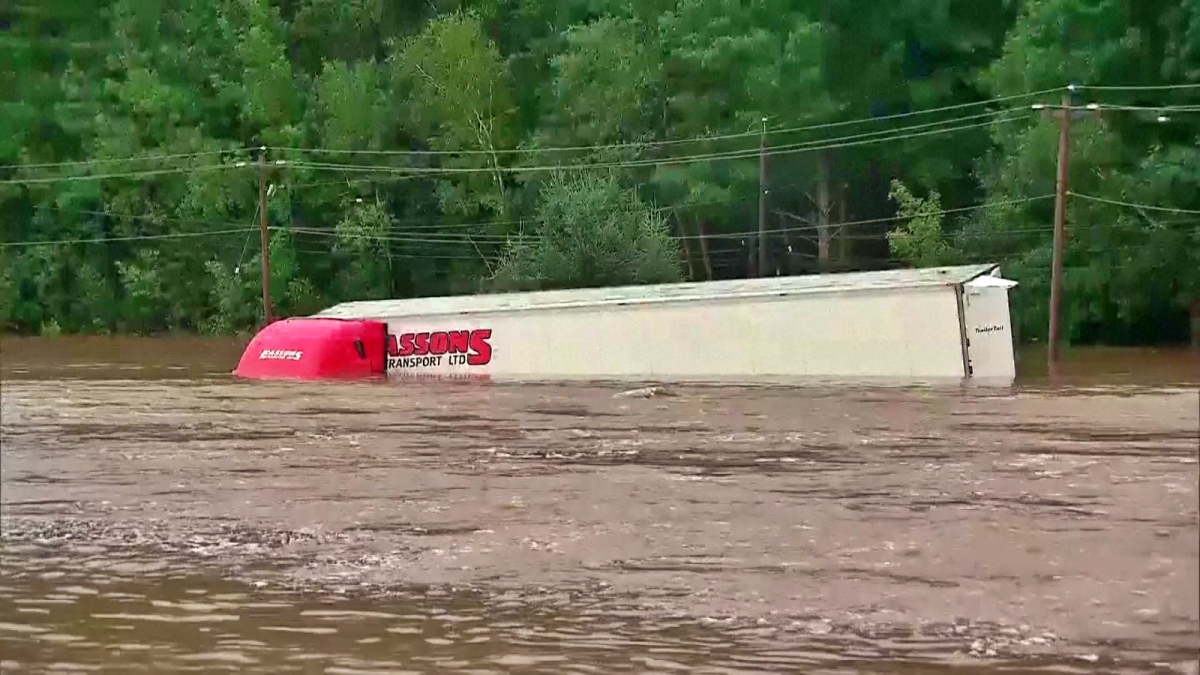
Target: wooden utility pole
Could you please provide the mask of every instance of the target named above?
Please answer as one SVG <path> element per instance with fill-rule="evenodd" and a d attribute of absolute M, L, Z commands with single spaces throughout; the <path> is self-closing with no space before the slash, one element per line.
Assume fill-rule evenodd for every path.
<path fill-rule="evenodd" d="M 837 257 L 840 262 L 845 263 L 849 257 L 847 233 L 849 219 L 848 202 L 848 183 L 843 183 L 838 186 L 839 193 L 837 198 L 838 214 L 838 221 L 839 225 L 835 231 L 838 243 L 837 250 Z"/>
<path fill-rule="evenodd" d="M 761 119 L 759 176 L 760 190 L 758 225 L 758 277 L 764 277 L 767 261 L 767 239 L 766 235 L 767 225 L 767 175 L 766 130 L 767 117 Z"/>
<path fill-rule="evenodd" d="M 706 274 L 706 280 L 713 281 L 713 268 L 707 242 L 708 234 L 707 220 L 702 218 L 699 223 L 699 239 L 702 258 Z"/>
<path fill-rule="evenodd" d="M 673 212 L 679 231 L 682 248 L 682 253 L 685 259 L 688 272 L 688 281 L 696 281 L 696 270 L 691 248 L 689 241 L 690 237 L 685 222 L 684 217 L 677 211 Z"/>
<path fill-rule="evenodd" d="M 830 183 L 832 179 L 832 158 L 831 151 L 827 149 L 819 152 L 818 157 L 818 171 L 816 205 L 816 223 L 818 238 L 818 272 L 825 273 L 829 271 L 830 257 L 831 231 L 830 220 L 831 210 Z"/>
<path fill-rule="evenodd" d="M 1070 134 L 1071 114 L 1071 98 L 1069 92 L 1063 94 L 1059 116 L 1060 125 L 1053 238 L 1047 357 L 1049 372 L 1052 376 L 1057 375 L 1060 356 L 1060 344 L 1063 261 L 1065 241 L 1065 213 L 1068 191 Z"/>
<path fill-rule="evenodd" d="M 1099 118 L 1103 114 L 1101 105 L 1094 103 L 1078 108 L 1073 105 L 1074 96 L 1078 90 L 1078 85 L 1070 84 L 1058 105 L 1035 104 L 1033 108 L 1059 117 L 1059 139 L 1053 239 L 1047 356 L 1049 372 L 1052 376 L 1057 375 L 1060 357 L 1062 297 L 1063 293 L 1063 261 L 1065 253 L 1066 223 L 1066 210 L 1069 194 L 1069 158 L 1071 122 L 1076 117 L 1094 116 Z"/>
<path fill-rule="evenodd" d="M 264 318 L 265 324 L 269 324 L 273 321 L 270 296 L 269 234 L 267 208 L 266 161 L 266 147 L 260 148 L 259 163 L 259 217 L 261 256 L 261 277 Z"/>

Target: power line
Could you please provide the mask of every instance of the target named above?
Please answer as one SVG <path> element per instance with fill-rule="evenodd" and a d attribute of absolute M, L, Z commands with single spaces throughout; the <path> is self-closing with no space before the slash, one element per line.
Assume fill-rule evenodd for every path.
<path fill-rule="evenodd" d="M 1194 215 L 1200 215 L 1200 210 L 1185 209 L 1170 207 L 1166 207 L 1120 201 L 1087 195 L 1071 191 L 1068 195 L 1089 201 L 1119 206 L 1147 210 Z"/>
<path fill-rule="evenodd" d="M 214 231 L 210 232 L 118 237 L 103 239 L 69 239 L 49 241 L 32 241 L 0 243 L 0 247 L 27 247 L 53 245 L 96 244 L 125 241 L 152 241 L 183 238 L 250 233 L 256 232 L 258 228 L 245 228 L 237 230 Z M 394 259 L 462 260 L 469 261 L 486 260 L 494 262 L 504 259 L 504 254 L 481 255 L 457 255 L 442 253 L 410 253 L 388 251 L 379 253 Z M 1047 234 L 1053 231 L 1051 225 L 1037 227 L 997 230 L 976 234 L 971 238 L 981 240 L 997 240 L 1033 234 Z M 712 259 L 723 257 L 733 257 L 739 260 L 745 253 L 739 247 L 710 250 L 708 255 Z M 467 244 L 467 241 L 438 242 L 419 239 L 396 239 L 393 243 L 412 243 L 417 244 L 440 243 Z M 295 247 L 296 253 L 334 255 L 335 249 L 315 249 Z M 1157 246 L 1149 243 L 1134 244 L 1128 243 L 1117 247 L 1121 250 L 1145 250 Z M 843 238 L 857 240 L 873 240 L 882 239 L 877 235 L 844 235 Z M 1006 264 L 1027 268 L 1049 269 L 1048 265 L 1032 266 L 1019 261 L 1007 260 Z M 738 233 L 725 233 L 722 238 L 727 239 L 757 234 L 757 229 Z M 1085 231 L 1099 228 L 1099 225 L 1076 229 Z M 272 227 L 276 231 L 290 231 L 284 227 Z M 1189 224 L 1197 221 L 1180 221 L 1181 224 Z M 791 255 L 805 255 L 793 251 Z M 674 241 L 683 237 L 672 237 Z M 1148 236 L 1153 232 L 1145 231 Z"/>
<path fill-rule="evenodd" d="M 1096 104 L 1096 108 L 1100 110 L 1115 110 L 1141 112 L 1174 113 L 1183 113 L 1200 112 L 1200 105 L 1178 105 L 1156 106 L 1113 104 L 1103 103 L 1105 104 Z M 1081 106 L 1085 109 L 1089 106 Z"/>
<path fill-rule="evenodd" d="M 209 171 L 241 169 L 245 168 L 234 165 L 221 164 L 214 165 L 138 171 L 109 173 L 105 174 L 88 174 L 61 176 L 10 179 L 0 180 L 0 185 L 39 184 L 81 181 L 84 180 L 97 180 L 131 178 L 142 178 L 162 175 Z"/>
<path fill-rule="evenodd" d="M 335 238 L 360 239 L 386 242 L 440 244 L 448 243 L 457 244 L 461 243 L 466 244 L 473 243 L 503 244 L 516 237 L 506 235 L 473 235 L 448 233 L 441 235 L 436 233 L 418 236 L 398 234 L 381 234 L 354 232 L 350 233 L 343 233 L 332 230 L 327 230 L 287 227 L 274 227 L 275 230 L 290 231 L 303 234 Z M 538 238 L 527 235 L 523 238 Z"/>
<path fill-rule="evenodd" d="M 258 228 L 241 228 L 243 229 L 184 233 L 172 233 L 152 235 L 136 235 L 86 239 L 68 239 L 41 241 L 0 242 L 0 247 L 20 247 L 54 245 L 63 245 L 101 243 L 128 241 L 144 241 L 201 237 L 244 233 L 248 231 L 256 231 Z"/>
<path fill-rule="evenodd" d="M 653 148 L 692 143 L 710 142 L 754 137 L 758 139 L 762 131 L 739 133 L 655 141 L 619 143 L 613 144 L 562 146 L 485 150 L 359 150 L 339 149 L 268 147 L 273 151 L 310 153 L 317 154 L 340 154 L 430 156 L 447 155 L 486 155 L 527 154 Z M 777 129 L 767 131 L 768 135 L 787 134 L 828 129 L 909 118 L 924 115 L 960 110 L 1020 99 L 1041 96 L 1061 91 L 1060 88 L 1003 96 L 981 101 L 952 105 L 875 117 L 860 118 L 851 120 Z"/>
<path fill-rule="evenodd" d="M 626 148 L 648 148 L 665 147 L 682 144 L 720 141 L 760 136 L 761 132 L 740 133 L 658 141 L 601 145 L 586 145 L 515 149 L 442 151 L 434 150 L 348 150 L 309 148 L 287 148 L 274 145 L 266 149 L 288 153 L 299 152 L 318 154 L 405 155 L 409 156 L 529 154 L 557 152 L 611 150 Z M 1060 89 L 1050 89 L 1006 96 L 980 101 L 882 116 L 796 127 L 768 130 L 768 134 L 787 134 L 906 119 L 919 116 L 966 109 L 1002 102 L 1045 95 Z M 17 165 L 12 166 L 26 169 L 105 165 L 115 163 L 161 161 L 236 153 L 236 149 L 172 154 L 156 156 L 134 156 L 126 158 L 109 158 Z M 73 180 L 135 178 L 206 169 L 193 167 L 108 173 L 79 176 L 44 177 L 2 180 L 0 184 L 39 184 Z M 218 165 L 207 169 L 242 168 L 236 165 Z M 959 118 L 959 121 L 992 114 Z M 943 124 L 956 120 L 944 120 L 930 125 Z"/>
<path fill-rule="evenodd" d="M 41 204 L 36 206 L 35 209 L 82 215 L 88 215 L 104 217 L 117 220 L 127 219 L 154 222 L 167 222 L 171 223 L 218 226 L 226 227 L 240 225 L 237 222 L 175 217 L 152 214 L 124 214 L 92 209 L 75 209 L 52 205 Z M 258 216 L 256 211 L 254 216 Z"/>
<path fill-rule="evenodd" d="M 759 149 L 751 149 L 673 157 L 570 165 L 554 165 L 515 167 L 388 167 L 278 160 L 274 164 L 293 168 L 393 174 L 408 176 L 423 174 L 452 174 L 490 172 L 498 170 L 511 173 L 564 170 L 590 170 L 606 168 L 634 168 L 686 162 L 728 159 L 732 160 L 758 157 Z M 1024 115 L 997 119 L 981 124 L 964 125 L 909 134 L 905 132 L 975 119 L 997 117 L 998 112 L 986 113 L 893 129 L 870 132 L 837 138 L 782 145 L 768 148 L 767 155 L 787 155 L 820 150 L 867 145 L 878 142 L 908 139 L 985 127 L 995 123 L 1015 121 Z M 246 169 L 246 162 L 229 164 L 96 174 L 8 179 L 0 181 L 0 185 L 39 184 L 93 180 L 149 177 L 161 175 L 205 171 Z M 1002 112 L 1026 111 L 1022 108 L 1011 108 Z"/>
<path fill-rule="evenodd" d="M 161 234 L 144 234 L 105 238 L 8 241 L 0 245 L 17 247 L 83 244 L 106 244 L 115 241 L 148 241 L 205 237 L 217 235 L 253 233 L 258 231 L 257 226 L 237 229 L 220 229 L 208 232 L 188 232 Z M 423 237 L 406 237 L 398 235 L 355 234 L 355 238 L 413 244 L 469 244 L 472 237 L 454 239 Z M 978 239 L 1011 237 L 1020 234 L 1034 234 L 1050 232 L 1051 226 L 1003 229 L 976 234 Z M 271 231 L 338 237 L 338 232 L 315 229 L 270 226 Z M 735 239 L 758 233 L 757 229 L 748 229 L 748 231 L 707 234 L 707 239 Z M 875 219 L 837 223 L 833 223 L 833 227 L 879 222 L 903 219 Z M 950 209 L 937 212 L 941 214 L 992 207 L 1002 203 L 995 203 L 957 209 Z M 769 229 L 769 233 L 809 231 L 813 226 Z M 881 239 L 880 235 L 872 234 L 841 235 L 849 239 Z M 1182 213 L 1200 215 L 1200 211 L 1177 209 L 1164 209 Z M 1014 201 L 1009 203 L 1030 202 L 1050 197 L 1046 196 Z M 689 235 L 689 237 L 671 237 L 672 240 L 698 239 L 701 235 Z M 1193 225 L 1194 220 L 1174 221 L 1175 225 Z M 1127 205 L 1139 205 L 1105 200 L 1105 202 Z M 305 252 L 327 252 L 300 249 Z M 713 251 L 714 255 L 729 251 Z M 1091 229 L 1098 226 L 1091 226 L 1083 229 Z M 473 260 L 477 256 L 466 256 Z"/>
<path fill-rule="evenodd" d="M 351 237 L 402 243 L 428 243 L 433 244 L 478 242 L 483 243 L 506 243 L 516 235 L 498 234 L 483 234 L 477 235 L 434 232 L 415 236 L 398 233 L 377 234 L 365 233 L 353 233 Z M 246 228 L 152 235 L 137 235 L 104 238 L 14 242 L 0 244 L 4 246 L 25 246 L 90 243 L 181 238 L 253 232 L 259 228 Z M 945 215 L 1018 204 L 1030 203 L 1047 199 L 1054 195 L 1043 195 L 1032 197 L 940 210 L 929 215 Z M 270 230 L 325 237 L 338 237 L 343 236 L 335 230 L 290 226 L 270 226 Z M 73 212 L 144 219 L 157 219 L 188 224 L 234 224 L 209 221 L 140 215 L 118 216 L 99 211 L 78 210 Z M 695 239 L 718 239 L 739 238 L 759 233 L 757 229 L 742 232 L 724 233 L 713 233 L 706 235 L 671 236 L 672 240 Z M 885 223 L 904 219 L 899 216 L 895 217 L 860 220 L 831 224 L 832 227 Z M 768 233 L 779 233 L 809 231 L 816 230 L 816 225 L 800 226 L 767 230 Z M 538 240 L 537 235 L 521 235 L 526 240 Z M 475 225 L 498 225 L 500 221 Z M 667 210 L 674 207 L 664 207 L 658 210 Z M 520 224 L 518 220 L 511 224 Z M 71 212 L 66 209 L 55 209 Z"/>
<path fill-rule="evenodd" d="M 232 154 L 240 151 L 240 149 L 231 149 L 229 150 L 201 151 L 201 152 L 154 155 L 131 156 L 120 158 L 106 158 L 25 164 L 0 165 L 0 170 L 11 168 L 33 169 L 101 165 L 111 164 L 189 159 L 226 154 Z"/>
<path fill-rule="evenodd" d="M 392 243 L 427 244 L 466 244 L 470 243 L 503 244 L 513 240 L 518 235 L 445 233 L 433 231 L 416 235 L 392 232 L 384 234 L 354 233 L 349 237 Z M 245 228 L 150 235 L 136 235 L 100 238 L 12 242 L 0 243 L 3 247 L 20 247 L 46 245 L 61 245 L 131 241 L 148 241 L 252 233 L 258 228 Z M 1052 194 L 940 210 L 927 214 L 940 216 L 1012 205 L 1026 204 L 1053 198 Z M 1193 215 L 1200 215 L 1200 211 L 1133 203 L 1095 197 L 1072 192 L 1072 196 L 1113 205 Z M 756 230 L 670 236 L 674 241 L 703 239 L 714 240 L 743 238 L 760 233 Z M 333 230 L 287 226 L 271 226 L 269 230 L 339 239 L 343 234 Z M 1018 228 L 977 233 L 974 238 L 1004 237 L 1013 235 L 1045 232 L 1048 228 Z M 885 223 L 906 219 L 902 216 L 856 220 L 831 224 L 832 228 Z M 816 231 L 817 225 L 806 224 L 801 226 L 769 229 L 766 233 L 777 234 Z M 232 224 L 200 220 L 131 215 L 126 217 L 145 219 L 159 219 L 192 224 Z M 878 235 L 842 235 L 835 236 L 854 239 L 877 239 Z M 519 237 L 527 241 L 538 241 L 540 236 L 525 233 Z M 114 215 L 96 211 L 77 211 L 102 215 Z M 475 225 L 495 225 L 500 223 L 492 222 Z M 1184 220 L 1179 223 L 1187 224 L 1195 221 Z"/>
<path fill-rule="evenodd" d="M 405 232 L 412 231 L 437 237 L 451 237 L 492 238 L 509 236 L 487 233 L 475 234 L 458 234 L 452 231 L 459 230 L 505 226 L 533 225 L 536 221 L 535 217 L 513 220 L 481 221 L 464 223 L 430 223 L 436 216 L 403 219 L 391 218 L 389 223 L 403 227 L 403 232 L 386 235 L 390 237 L 403 237 Z M 110 218 L 226 227 L 239 225 L 237 222 L 163 216 L 152 214 L 123 214 L 91 209 L 77 209 L 48 205 L 38 205 L 37 209 Z M 936 211 L 932 215 L 945 215 L 988 208 L 1029 203 L 1052 198 L 1052 194 L 1000 201 Z M 727 199 L 699 201 L 667 206 L 650 207 L 654 212 L 663 213 L 715 205 L 724 205 L 750 202 L 754 197 L 731 197 Z M 902 215 L 837 223 L 830 223 L 831 227 L 874 224 L 903 220 Z M 331 229 L 298 225 L 273 229 L 288 229 L 307 234 L 326 235 L 336 231 Z M 791 232 L 819 229 L 814 225 L 774 229 L 767 232 Z M 703 235 L 695 234 L 677 238 L 700 239 Z M 729 235 L 715 234 L 704 235 L 710 238 L 721 238 Z"/>
<path fill-rule="evenodd" d="M 70 208 L 54 205 L 41 204 L 34 207 L 35 209 L 80 215 L 88 215 L 108 218 L 116 220 L 130 220 L 227 227 L 241 225 L 235 221 L 221 221 L 193 218 L 185 218 L 153 214 L 126 214 L 93 209 Z M 504 226 L 520 226 L 535 223 L 535 218 L 531 217 L 522 219 L 467 222 L 463 223 L 433 223 L 429 222 L 445 215 L 437 214 L 425 217 L 393 218 L 388 219 L 392 225 L 402 226 L 404 230 L 441 232 L 447 230 L 458 230 Z M 726 205 L 747 202 L 751 197 L 732 196 L 727 199 L 699 201 L 669 206 L 650 207 L 649 209 L 659 213 L 715 205 Z M 305 230 L 324 231 L 323 228 L 312 228 L 301 225 L 294 229 Z M 257 217 L 257 208 L 252 217 Z"/>
<path fill-rule="evenodd" d="M 1011 259 L 1000 263 L 1002 268 L 1006 269 L 1005 276 L 1012 278 L 1020 278 L 1020 273 L 1015 274 L 1011 271 L 1015 269 L 1025 272 L 1035 271 L 1045 273 L 1050 271 L 1050 263 L 1033 263 L 1022 260 Z M 709 254 L 736 254 L 737 258 L 733 260 L 713 260 L 713 269 L 739 269 L 745 266 L 742 252 L 734 250 L 713 251 Z M 865 263 L 889 263 L 911 268 L 909 261 L 901 258 L 872 258 L 861 260 Z M 1106 269 L 1128 269 L 1130 264 L 1108 259 L 1098 262 Z M 1131 244 L 1121 248 L 1130 251 L 1138 251 L 1159 250 L 1155 244 Z M 1063 269 L 1067 271 L 1095 270 L 1095 265 L 1065 265 Z M 983 258 L 969 257 L 959 264 L 970 264 L 974 261 L 989 263 L 995 260 Z M 803 257 L 815 258 L 816 257 L 799 254 Z"/>
<path fill-rule="evenodd" d="M 448 233 L 444 234 L 423 234 L 415 236 L 402 233 L 375 234 L 371 233 L 352 233 L 349 237 L 386 242 L 426 244 L 505 243 L 517 238 L 513 235 L 472 235 Z M 1009 200 L 936 211 L 930 214 L 939 216 L 1011 205 L 1031 203 L 1053 198 L 1053 194 Z M 676 241 L 704 239 L 708 240 L 737 239 L 759 234 L 759 229 L 732 232 L 712 233 L 705 235 L 673 235 L 669 238 Z M 885 223 L 906 219 L 898 216 L 894 217 L 869 219 L 830 224 L 831 228 L 859 225 Z M 289 230 L 299 233 L 333 238 L 343 236 L 334 230 L 319 230 L 304 228 L 273 227 L 272 229 Z M 818 229 L 814 224 L 765 230 L 769 234 L 811 231 Z M 537 235 L 521 235 L 525 241 L 537 241 L 542 238 Z M 879 238 L 878 235 L 855 235 L 850 238 Z"/>
<path fill-rule="evenodd" d="M 501 260 L 503 256 L 499 255 L 486 256 L 472 255 L 458 255 L 431 253 L 416 253 L 386 252 L 385 256 L 392 259 L 411 260 L 452 260 L 475 261 L 485 260 L 493 262 Z M 335 252 L 331 249 L 296 248 L 296 253 L 334 255 Z"/>
<path fill-rule="evenodd" d="M 392 174 L 387 180 L 404 180 L 427 174 L 477 173 L 498 170 L 512 172 L 610 168 L 630 168 L 683 162 L 746 159 L 758 156 L 756 149 L 748 149 L 672 157 L 583 164 L 518 167 L 371 167 L 330 163 L 278 160 L 274 164 L 314 170 L 338 170 L 350 172 L 376 172 Z M 1016 121 L 1020 117 L 1000 118 L 1001 113 L 1024 109 L 1009 109 L 842 137 L 779 145 L 768 149 L 768 155 L 788 155 L 803 152 L 859 146 L 879 142 L 942 134 L 983 127 L 989 124 Z M 429 156 L 487 154 L 534 154 L 546 152 L 654 147 L 759 136 L 761 132 L 744 133 L 656 142 L 518 149 L 438 151 L 428 150 L 346 150 L 273 147 L 276 151 L 321 154 L 344 154 Z M 245 163 L 65 176 L 7 179 L 0 181 L 0 185 L 57 183 L 84 180 L 139 178 L 178 173 L 244 168 Z M 774 130 L 767 133 L 777 134 L 835 128 L 963 109 L 1004 101 L 1037 96 L 1062 90 L 1058 88 L 996 98 L 985 101 L 968 103 L 878 117 Z M 140 157 L 26 165 L 21 168 L 61 166 L 82 166 L 129 161 L 151 161 L 237 152 L 228 150 L 152 157 Z M 1139 106 L 1105 105 L 1111 109 L 1169 112 L 1200 112 L 1199 106 Z M 936 129 L 918 134 L 902 133 L 986 117 L 999 117 L 988 123 Z M 342 180 L 293 186 L 310 187 L 325 184 L 340 184 Z M 1089 87 L 1095 89 L 1121 90 L 1130 87 Z M 1172 88 L 1192 88 L 1200 85 L 1180 85 Z M 364 180 L 385 180 L 382 176 Z"/>
<path fill-rule="evenodd" d="M 1200 83 L 1180 83 L 1178 84 L 1152 85 L 1074 85 L 1078 88 L 1083 89 L 1090 89 L 1100 91 L 1164 91 L 1177 90 L 1200 89 Z M 1062 91 L 1060 89 L 1053 91 Z"/>
<path fill-rule="evenodd" d="M 427 174 L 432 175 L 503 172 L 510 173 L 563 171 L 570 170 L 623 169 L 666 165 L 704 161 L 750 159 L 758 157 L 760 151 L 756 148 L 720 153 L 713 153 L 613 162 L 601 162 L 577 164 L 495 167 L 384 167 L 326 163 L 288 162 L 288 166 L 302 168 L 409 175 L 414 174 Z M 908 134 L 895 134 L 891 132 L 875 132 L 847 137 L 851 139 L 890 133 L 889 136 L 856 141 L 838 142 L 817 141 L 770 147 L 765 151 L 768 156 L 790 155 L 823 150 L 868 145 L 876 143 L 926 137 L 986 127 L 999 123 L 1010 122 L 1025 118 L 1021 115 L 996 119 L 980 124 L 963 125 Z M 926 125 L 918 125 L 893 131 L 903 131 L 956 121 L 948 120 Z M 982 117 L 993 117 L 995 113 L 988 113 Z"/>
<path fill-rule="evenodd" d="M 119 220 L 127 219 L 154 222 L 162 222 L 199 225 L 222 226 L 226 227 L 240 224 L 236 222 L 174 217 L 151 214 L 127 214 L 91 209 L 75 209 L 52 205 L 41 204 L 34 207 L 39 210 L 43 210 L 80 215 L 90 215 Z M 416 226 L 406 225 L 409 229 L 461 229 L 494 225 L 520 225 L 532 219 L 523 220 L 478 222 L 472 223 L 424 224 Z M 411 222 L 425 223 L 435 217 L 425 218 L 414 218 L 406 220 L 391 218 L 391 224 L 404 225 Z M 257 218 L 257 207 L 251 218 Z"/>
<path fill-rule="evenodd" d="M 390 176 L 374 178 L 368 177 L 351 178 L 347 177 L 343 179 L 335 180 L 300 183 L 284 183 L 283 187 L 290 189 L 300 189 L 338 185 L 345 185 L 349 188 L 353 183 L 390 182 L 399 182 L 421 178 L 421 175 L 402 175 L 400 176 Z"/>
<path fill-rule="evenodd" d="M 993 230 L 979 233 L 967 232 L 962 235 L 976 241 L 993 240 L 1032 234 L 1045 234 L 1053 231 L 1052 224 L 1043 226 Z M 470 238 L 448 240 L 422 237 L 378 235 L 356 235 L 360 238 L 375 241 L 402 244 L 467 244 L 472 243 Z M 709 240 L 745 239 L 752 235 L 759 234 L 757 229 L 737 232 L 706 235 Z M 845 234 L 836 236 L 840 239 L 863 240 L 884 240 L 888 235 L 870 234 Z M 739 254 L 740 248 L 730 249 L 721 249 L 710 251 L 710 255 Z M 786 228 L 782 229 L 768 230 L 769 233 L 782 233 L 810 229 L 808 228 Z M 685 239 L 699 239 L 696 235 L 668 237 L 673 241 L 681 241 Z M 300 232 L 304 234 L 319 234 L 329 237 L 336 237 L 337 233 L 327 232 Z M 1076 231 L 1091 231 L 1101 226 L 1076 227 Z M 527 235 L 524 239 L 534 242 L 540 241 L 540 237 Z M 475 243 L 499 243 L 494 241 L 484 241 L 476 240 Z M 1191 224 L 1196 221 L 1183 221 L 1175 224 Z M 1153 234 L 1150 230 L 1143 230 L 1138 233 Z M 812 237 L 805 237 L 811 241 Z"/>
<path fill-rule="evenodd" d="M 501 226 L 518 226 L 531 225 L 536 222 L 536 218 L 532 216 L 520 219 L 480 221 L 460 223 L 429 223 L 439 217 L 445 217 L 443 213 L 424 217 L 398 218 L 390 218 L 391 224 L 402 226 L 405 230 L 422 231 L 433 231 L 477 229 Z M 688 209 L 720 205 L 730 205 L 748 202 L 757 198 L 750 196 L 731 196 L 726 199 L 686 202 L 675 205 L 647 207 L 647 209 L 661 214 L 673 211 L 684 211 Z M 323 231 L 328 228 L 303 228 Z"/>
<path fill-rule="evenodd" d="M 942 216 L 957 213 L 1011 205 L 1026 204 L 1053 198 L 1055 194 L 1048 194 L 1038 196 L 986 203 L 972 206 L 943 209 L 933 212 L 920 214 Z M 835 229 L 848 226 L 889 223 L 895 221 L 907 220 L 905 216 L 897 215 L 891 217 L 868 219 L 838 223 L 829 223 L 828 228 Z M 782 228 L 765 231 L 769 233 L 778 233 L 804 231 L 816 231 L 820 226 L 814 225 L 805 225 L 789 228 Z M 758 230 L 737 233 L 704 235 L 709 239 L 716 238 L 735 238 L 752 234 L 757 234 Z M 701 235 L 689 235 L 685 238 L 694 239 L 701 238 Z"/>
<path fill-rule="evenodd" d="M 288 153 L 297 152 L 318 154 L 401 155 L 411 156 L 528 154 L 666 147 L 691 143 L 703 143 L 760 136 L 760 131 L 666 140 L 595 145 L 585 145 L 484 150 L 352 150 L 269 146 L 271 150 Z M 790 134 L 904 119 L 920 116 L 967 109 L 1026 98 L 1036 97 L 1062 91 L 1064 87 L 1055 88 L 997 97 L 985 100 L 881 116 L 769 130 L 768 135 Z M 238 153 L 240 148 L 197 152 L 66 161 L 4 166 L 0 168 L 21 168 L 28 169 L 102 165 L 122 163 L 162 161 Z M 2 180 L 0 185 L 19 184 L 39 184 L 75 180 L 99 179 L 138 178 L 182 172 L 242 167 L 221 165 L 219 166 L 147 170 L 76 176 L 45 177 Z M 1074 85 L 1079 89 L 1090 89 L 1100 91 L 1165 91 L 1199 89 L 1200 84 L 1171 84 L 1167 85 Z M 1112 109 L 1178 112 L 1200 112 L 1198 106 L 1126 106 L 1113 104 L 1104 106 Z M 946 120 L 932 124 L 948 123 L 955 120 Z"/>
<path fill-rule="evenodd" d="M 692 143 L 720 141 L 759 136 L 761 132 L 740 133 L 646 142 L 599 145 L 589 145 L 487 150 L 349 150 L 271 146 L 266 149 L 288 153 L 387 155 L 431 156 L 442 155 L 464 155 L 531 154 L 554 152 L 609 150 L 627 148 L 650 148 Z M 1000 97 L 979 101 L 882 116 L 772 130 L 768 130 L 767 134 L 787 134 L 837 128 L 862 124 L 889 121 L 977 107 L 1002 102 L 1045 95 L 1062 89 L 1058 88 Z M 109 158 L 15 165 L 25 169 L 99 165 L 128 162 L 155 161 L 193 158 L 239 152 L 236 148 L 227 150 L 182 153 L 154 156 L 133 156 L 126 158 Z M 66 178 L 118 178 L 148 176 L 189 169 L 164 169 L 72 177 L 48 177 L 0 181 L 1 184 L 54 182 Z M 946 120 L 935 124 L 946 123 L 954 120 Z"/>

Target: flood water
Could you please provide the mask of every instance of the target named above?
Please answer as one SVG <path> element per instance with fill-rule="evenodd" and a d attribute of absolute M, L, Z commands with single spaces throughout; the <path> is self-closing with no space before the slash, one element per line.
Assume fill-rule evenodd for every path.
<path fill-rule="evenodd" d="M 18 673 L 789 673 L 1200 672 L 1200 357 L 1194 352 L 1073 351 L 1063 380 L 1049 383 L 1032 364 L 1015 388 L 1001 389 L 678 387 L 656 397 L 622 396 L 622 387 L 413 383 L 359 384 L 238 383 L 228 377 L 242 346 L 231 340 L 62 339 L 0 342 L 0 671 Z"/>

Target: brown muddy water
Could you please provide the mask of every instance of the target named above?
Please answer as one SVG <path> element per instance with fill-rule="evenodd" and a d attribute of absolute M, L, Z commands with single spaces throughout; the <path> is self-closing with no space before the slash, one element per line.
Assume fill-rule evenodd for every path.
<path fill-rule="evenodd" d="M 893 673 L 1130 672 L 1195 673 L 1200 669 L 1200 360 L 1194 352 L 1073 352 L 1064 382 L 1047 383 L 1033 371 L 1012 389 L 680 388 L 653 398 L 620 396 L 621 387 L 407 383 L 361 385 L 236 383 L 228 377 L 242 345 L 229 340 L 71 340 L 0 342 L 0 671 L 6 673 L 723 673 Z"/>

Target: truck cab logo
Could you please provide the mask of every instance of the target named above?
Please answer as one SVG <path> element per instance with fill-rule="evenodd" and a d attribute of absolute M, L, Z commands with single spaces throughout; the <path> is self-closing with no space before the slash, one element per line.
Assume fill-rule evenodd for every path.
<path fill-rule="evenodd" d="M 258 359 L 263 360 L 283 360 L 298 361 L 302 359 L 303 351 L 292 350 L 270 349 L 265 349 L 260 352 Z"/>
<path fill-rule="evenodd" d="M 388 369 L 431 367 L 445 365 L 483 366 L 489 364 L 492 358 L 491 329 L 404 333 L 399 335 L 389 334 L 387 341 Z"/>

